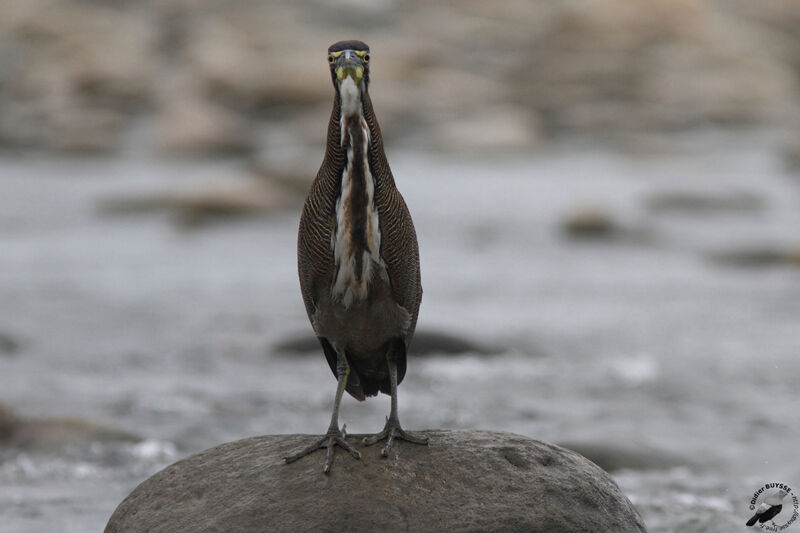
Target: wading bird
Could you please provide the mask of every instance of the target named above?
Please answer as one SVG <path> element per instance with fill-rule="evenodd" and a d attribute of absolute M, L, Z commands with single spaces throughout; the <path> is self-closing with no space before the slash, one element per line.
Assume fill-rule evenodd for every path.
<path fill-rule="evenodd" d="M 405 375 L 407 350 L 415 329 L 422 293 L 417 239 L 409 211 L 396 186 L 384 152 L 381 133 L 368 92 L 370 51 L 365 43 L 353 40 L 335 43 L 328 49 L 328 61 L 335 91 L 334 103 L 328 127 L 326 151 L 321 167 L 311 187 L 302 212 L 298 240 L 298 265 L 302 296 L 311 324 L 321 344 L 328 363 L 338 382 L 330 425 L 326 434 L 316 442 L 285 459 L 288 464 L 320 448 L 327 448 L 323 472 L 329 473 L 337 444 L 358 460 L 361 454 L 346 441 L 344 429 L 339 428 L 338 413 L 344 390 L 360 401 L 381 392 L 391 395 L 391 409 L 384 428 L 379 434 L 363 439 L 366 446 L 387 439 L 381 453 L 386 458 L 396 438 L 419 444 L 427 444 L 427 438 L 408 433 L 401 428 L 397 407 L 397 386 Z"/>

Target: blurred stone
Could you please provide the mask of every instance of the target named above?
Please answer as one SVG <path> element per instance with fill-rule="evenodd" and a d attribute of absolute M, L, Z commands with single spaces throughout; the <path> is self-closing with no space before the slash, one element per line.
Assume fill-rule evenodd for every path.
<path fill-rule="evenodd" d="M 142 109 L 151 97 L 155 34 L 145 12 L 122 5 L 113 7 L 90 2 L 31 0 L 24 2 L 3 2 L 0 6 L 0 33 L 4 47 L 2 67 L 8 72 L 0 89 L 0 105 L 11 118 L 8 122 L 0 121 L 0 136 L 6 145 L 26 147 L 34 146 L 57 150 L 104 153 L 115 149 L 119 142 L 119 131 L 129 113 Z"/>
<path fill-rule="evenodd" d="M 413 357 L 419 356 L 473 354 L 485 355 L 502 353 L 505 349 L 498 347 L 488 346 L 475 341 L 464 335 L 456 335 L 438 331 L 426 330 L 422 329 L 415 332 L 409 355 Z M 313 334 L 301 334 L 292 338 L 288 338 L 275 344 L 272 349 L 278 352 L 305 353 L 321 353 L 321 347 L 318 339 Z"/>
<path fill-rule="evenodd" d="M 646 528 L 635 508 L 605 471 L 574 452 L 514 434 L 482 431 L 425 431 L 431 440 L 428 447 L 399 442 L 389 459 L 380 458 L 380 446 L 361 448 L 361 462 L 340 452 L 329 476 L 322 473 L 322 451 L 287 466 L 281 459 L 316 438 L 308 435 L 282 435 L 257 437 L 220 445 L 171 465 L 142 483 L 118 506 L 106 526 L 105 533 L 166 531 L 202 533 L 224 529 L 228 531 L 394 531 L 437 532 L 445 531 L 520 532 L 589 531 L 596 533 L 645 532 Z"/>
<path fill-rule="evenodd" d="M 21 422 L 13 413 L 10 408 L 0 403 L 0 444 L 4 444 L 9 441 L 21 423 Z"/>
<path fill-rule="evenodd" d="M 106 153 L 114 151 L 120 147 L 121 138 L 120 134 L 122 120 L 120 115 L 112 111 L 87 107 L 76 107 L 67 107 L 52 115 L 47 133 L 48 145 L 57 150 L 66 152 L 87 153 Z"/>
<path fill-rule="evenodd" d="M 16 416 L 9 407 L 0 404 L 0 445 L 38 451 L 58 452 L 70 447 L 85 446 L 95 442 L 136 442 L 142 440 L 138 436 L 122 430 L 93 423 L 79 418 L 23 419 Z"/>
<path fill-rule="evenodd" d="M 0 332 L 0 355 L 12 355 L 19 351 L 20 347 L 19 343 L 14 337 L 7 333 Z"/>
<path fill-rule="evenodd" d="M 337 8 L 320 3 L 214 2 L 210 0 L 170 0 L 163 2 L 90 2 L 78 0 L 29 0 L 0 3 L 0 143 L 10 146 L 106 152 L 117 146 L 117 130 L 125 127 L 133 116 L 150 112 L 155 103 L 159 123 L 187 122 L 205 134 L 193 140 L 185 130 L 166 136 L 180 154 L 208 144 L 212 154 L 249 152 L 254 141 L 247 130 L 261 121 L 320 123 L 308 110 L 331 101 L 332 89 L 324 52 L 329 44 L 349 34 L 366 40 L 374 49 L 372 93 L 386 138 L 402 138 L 413 145 L 465 151 L 526 150 L 543 137 L 584 132 L 614 141 L 620 136 L 656 132 L 674 133 L 690 129 L 779 126 L 795 132 L 800 124 L 800 38 L 795 30 L 800 19 L 800 4 L 778 0 L 764 1 L 655 0 L 646 4 L 625 0 L 530 2 L 507 0 L 490 4 L 467 0 L 454 9 L 445 2 L 414 2 L 411 10 L 392 0 L 353 9 L 346 22 L 339 21 Z M 296 132 L 305 143 L 313 144 L 326 130 L 302 127 Z M 177 96 L 167 81 L 178 69 L 186 80 Z M 218 122 L 233 129 L 228 145 L 210 124 Z M 194 113 L 217 117 L 195 125 Z M 116 117 L 113 129 L 99 114 Z M 186 97 L 188 104 L 157 105 L 176 100 Z M 66 133 L 70 128 L 76 129 L 74 142 Z"/>
<path fill-rule="evenodd" d="M 729 250 L 712 253 L 709 257 L 713 261 L 723 265 L 754 268 L 777 267 L 796 267 L 800 268 L 800 247 L 787 249 L 764 247 L 754 247 L 752 248 L 744 248 L 736 250 Z"/>
<path fill-rule="evenodd" d="M 623 242 L 635 244 L 646 244 L 652 241 L 653 235 L 649 228 L 629 222 L 622 224 L 609 209 L 595 205 L 575 206 L 565 214 L 560 224 L 561 233 L 571 239 L 585 241 Z"/>
<path fill-rule="evenodd" d="M 255 147 L 250 129 L 241 117 L 220 106 L 196 98 L 177 95 L 165 107 L 157 122 L 157 143 L 160 151 L 172 155 L 189 155 L 212 156 L 247 153 Z"/>
<path fill-rule="evenodd" d="M 693 191 L 662 191 L 650 195 L 646 201 L 647 208 L 652 212 L 663 213 L 671 212 L 682 213 L 695 213 L 699 214 L 727 212 L 760 212 L 767 206 L 764 198 L 753 192 L 743 191 L 708 193 Z"/>
<path fill-rule="evenodd" d="M 324 52 L 330 43 L 321 39 L 321 35 L 306 33 L 305 39 L 296 39 L 297 17 L 288 3 L 281 11 L 272 6 L 256 4 L 230 5 L 225 16 L 203 18 L 190 28 L 186 46 L 186 55 L 190 63 L 190 68 L 205 93 L 234 104 L 252 109 L 262 109 L 285 105 L 300 106 L 330 98 L 331 83 Z"/>
<path fill-rule="evenodd" d="M 527 67 L 514 70 L 512 77 L 519 80 L 517 98 L 540 111 L 551 128 L 596 132 L 688 128 L 700 125 L 738 125 L 783 122 L 796 107 L 797 79 L 793 72 L 773 51 L 782 45 L 772 34 L 747 19 L 735 19 L 723 10 L 697 0 L 659 0 L 646 5 L 624 0 L 592 0 L 587 2 L 561 3 L 538 33 L 532 34 L 528 44 Z"/>
<path fill-rule="evenodd" d="M 71 93 L 80 98 L 80 103 L 99 105 L 119 106 L 140 105 L 149 99 L 152 80 L 156 35 L 146 13 L 126 7 L 115 8 L 96 3 L 74 2 L 38 2 L 42 6 L 19 23 L 15 30 L 25 35 L 35 36 L 42 44 L 33 50 L 33 57 L 40 59 L 29 65 L 30 82 L 48 83 L 49 76 L 46 70 L 58 72 Z M 47 93 L 48 87 L 40 85 L 29 88 L 34 92 L 38 90 Z"/>
<path fill-rule="evenodd" d="M 661 470 L 683 466 L 698 467 L 693 462 L 681 457 L 659 450 L 651 448 L 636 448 L 625 445 L 607 443 L 585 442 L 567 442 L 558 443 L 563 447 L 577 452 L 607 471 L 612 472 L 623 470 Z"/>
<path fill-rule="evenodd" d="M 57 452 L 66 448 L 78 446 L 86 446 L 95 442 L 137 442 L 141 440 L 139 436 L 123 430 L 101 425 L 85 420 L 77 418 L 56 418 L 52 419 L 43 419 L 23 420 L 15 428 L 6 444 L 30 450 Z"/>
<path fill-rule="evenodd" d="M 280 186 L 256 179 L 250 178 L 227 183 L 223 182 L 202 186 L 193 186 L 191 190 L 128 194 L 124 196 L 106 198 L 99 203 L 98 208 L 101 214 L 112 215 L 164 212 L 172 214 L 177 223 L 186 226 L 198 226 L 214 221 L 235 219 L 268 214 L 287 209 L 295 209 L 302 204 L 302 197 Z"/>
<path fill-rule="evenodd" d="M 497 106 L 475 110 L 467 116 L 443 117 L 432 124 L 430 136 L 433 146 L 446 151 L 465 151 L 514 150 L 533 147 L 537 140 L 537 122 L 530 114 L 508 106 Z"/>
<path fill-rule="evenodd" d="M 793 144 L 788 144 L 783 147 L 783 157 L 786 167 L 791 171 L 795 172 L 800 171 L 800 142 L 796 142 Z"/>
<path fill-rule="evenodd" d="M 600 238 L 606 239 L 614 236 L 620 232 L 620 228 L 610 213 L 600 208 L 587 206 L 575 209 L 565 217 L 562 223 L 562 230 L 570 237 L 595 239 Z"/>

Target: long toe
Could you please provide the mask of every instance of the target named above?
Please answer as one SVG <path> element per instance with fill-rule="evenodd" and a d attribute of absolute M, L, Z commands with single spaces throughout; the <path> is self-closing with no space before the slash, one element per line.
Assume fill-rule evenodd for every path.
<path fill-rule="evenodd" d="M 307 447 L 302 449 L 295 453 L 284 458 L 285 463 L 289 464 L 294 462 L 307 455 L 321 448 L 326 447 L 325 444 L 329 437 L 326 435 Z"/>
<path fill-rule="evenodd" d="M 423 445 L 427 445 L 429 441 L 428 437 L 417 433 L 407 432 L 402 429 L 403 428 L 398 428 L 398 438 L 416 444 Z"/>
<path fill-rule="evenodd" d="M 366 447 L 372 445 L 382 440 L 386 439 L 386 444 L 381 451 L 382 457 L 388 457 L 389 453 L 393 446 L 395 441 L 399 439 L 407 441 L 414 444 L 424 445 L 428 445 L 428 438 L 424 436 L 408 432 L 402 429 L 398 422 L 387 421 L 386 425 L 382 431 L 372 436 L 363 439 L 363 443 Z"/>
<path fill-rule="evenodd" d="M 385 429 L 380 432 L 376 434 L 369 437 L 364 437 L 362 442 L 365 446 L 369 446 L 373 445 L 382 440 L 386 439 L 388 436 L 388 431 L 389 430 Z"/>
<path fill-rule="evenodd" d="M 288 456 L 284 459 L 285 463 L 291 463 L 317 450 L 324 448 L 326 449 L 326 456 L 323 468 L 324 473 L 329 473 L 333 464 L 335 455 L 335 445 L 341 447 L 357 460 L 361 458 L 361 454 L 338 433 L 329 433 L 309 446 L 292 455 Z"/>
<path fill-rule="evenodd" d="M 361 455 L 359 451 L 352 445 L 344 440 L 344 438 L 336 437 L 334 442 L 342 448 L 350 453 L 357 460 L 361 459 Z"/>
<path fill-rule="evenodd" d="M 397 439 L 406 441 L 415 444 L 424 445 L 428 445 L 428 438 L 426 437 L 404 431 L 401 427 L 397 426 L 390 429 L 386 444 L 381 451 L 381 455 L 384 457 L 388 457 L 389 453 Z"/>

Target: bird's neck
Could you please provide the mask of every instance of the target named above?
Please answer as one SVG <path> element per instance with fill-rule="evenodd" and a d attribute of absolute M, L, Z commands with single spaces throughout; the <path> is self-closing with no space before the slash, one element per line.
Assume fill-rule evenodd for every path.
<path fill-rule="evenodd" d="M 337 268 L 331 296 L 347 307 L 356 302 L 366 299 L 374 263 L 380 263 L 380 239 L 379 216 L 375 201 L 375 180 L 372 174 L 369 155 L 372 135 L 364 114 L 364 107 L 360 93 L 353 83 L 352 88 L 343 83 L 340 90 L 339 148 L 345 155 L 335 208 L 336 228 L 331 244 Z"/>
<path fill-rule="evenodd" d="M 343 117 L 357 114 L 363 116 L 363 109 L 362 104 L 361 91 L 352 78 L 348 76 L 341 83 L 339 87 L 339 95 L 341 102 L 341 112 Z"/>

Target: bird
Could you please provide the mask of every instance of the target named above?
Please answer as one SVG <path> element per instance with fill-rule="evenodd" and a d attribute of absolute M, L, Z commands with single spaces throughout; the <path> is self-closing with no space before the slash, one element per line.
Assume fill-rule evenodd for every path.
<path fill-rule="evenodd" d="M 291 463 L 321 448 L 327 448 L 323 472 L 330 473 L 336 445 L 346 451 L 355 459 L 360 459 L 360 452 L 346 440 L 345 426 L 339 427 L 338 416 L 344 390 L 360 402 L 381 392 L 391 396 L 390 412 L 382 431 L 363 440 L 364 445 L 369 446 L 386 439 L 381 455 L 386 458 L 398 438 L 421 446 L 428 443 L 427 437 L 404 431 L 398 417 L 397 388 L 406 374 L 406 356 L 415 330 L 422 294 L 418 241 L 410 212 L 396 185 L 385 154 L 381 132 L 369 94 L 370 47 L 360 40 L 346 40 L 330 45 L 327 58 L 335 94 L 327 132 L 326 148 L 322 164 L 311 186 L 302 211 L 298 234 L 298 267 L 302 297 L 310 322 L 337 383 L 331 420 L 326 434 L 312 444 L 285 458 L 285 463 Z"/>
<path fill-rule="evenodd" d="M 778 515 L 782 509 L 782 504 L 783 500 L 788 493 L 786 490 L 780 489 L 771 495 L 766 497 L 756 510 L 754 515 L 750 518 L 746 524 L 748 526 L 752 526 L 756 524 L 756 522 L 764 523 Z"/>

